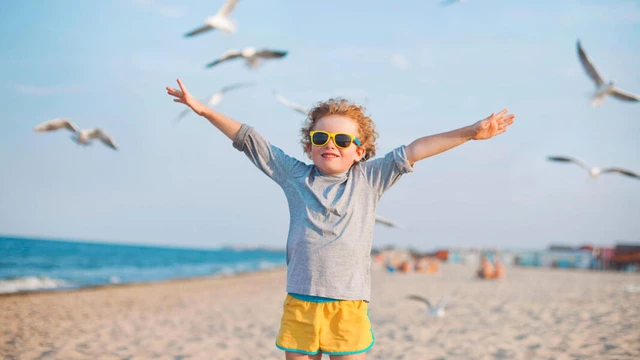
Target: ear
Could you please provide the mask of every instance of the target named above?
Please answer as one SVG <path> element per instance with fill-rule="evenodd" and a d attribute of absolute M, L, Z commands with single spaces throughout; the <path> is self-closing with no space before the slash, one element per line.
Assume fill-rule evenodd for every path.
<path fill-rule="evenodd" d="M 364 156 L 366 152 L 366 149 L 364 147 L 360 146 L 358 148 L 357 146 L 356 152 L 358 159 L 357 157 L 357 161 L 360 161 Z"/>
<path fill-rule="evenodd" d="M 308 158 L 312 160 L 311 151 L 311 145 L 312 144 L 308 143 L 305 148 L 305 152 L 308 157 Z"/>

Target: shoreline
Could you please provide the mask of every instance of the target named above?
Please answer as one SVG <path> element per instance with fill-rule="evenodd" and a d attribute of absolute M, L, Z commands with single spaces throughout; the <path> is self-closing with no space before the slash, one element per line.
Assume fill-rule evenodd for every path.
<path fill-rule="evenodd" d="M 488 281 L 475 278 L 473 265 L 443 264 L 438 275 L 389 273 L 379 264 L 372 264 L 372 294 L 369 310 L 376 343 L 367 354 L 368 359 L 506 358 L 511 359 L 565 358 L 630 360 L 640 358 L 640 294 L 620 290 L 626 285 L 640 286 L 640 275 L 615 272 L 571 271 L 535 268 L 508 268 L 505 279 Z M 223 277 L 200 277 L 149 283 L 124 284 L 68 291 L 13 294 L 0 297 L 0 358 L 9 360 L 46 358 L 63 359 L 234 359 L 238 358 L 283 359 L 285 354 L 274 345 L 279 328 L 286 291 L 286 269 L 278 268 Z M 445 317 L 428 318 L 425 304 L 407 299 L 409 295 L 424 296 L 434 303 L 449 296 Z"/>
<path fill-rule="evenodd" d="M 101 289 L 135 287 L 149 285 L 165 284 L 197 281 L 204 280 L 227 279 L 239 278 L 259 273 L 264 273 L 286 271 L 286 265 L 284 266 L 276 266 L 272 268 L 249 271 L 238 272 L 233 274 L 222 274 L 218 275 L 214 274 L 199 276 L 185 277 L 151 281 L 123 283 L 110 283 L 67 288 L 31 290 L 6 293 L 0 293 L 0 301 L 4 298 L 24 296 L 34 296 L 46 294 L 56 294 L 60 293 L 64 294 Z"/>

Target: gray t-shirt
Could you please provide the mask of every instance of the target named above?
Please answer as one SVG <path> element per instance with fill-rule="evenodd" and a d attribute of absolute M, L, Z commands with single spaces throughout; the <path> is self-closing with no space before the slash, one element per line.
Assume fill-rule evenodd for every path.
<path fill-rule="evenodd" d="M 286 250 L 287 272 L 287 292 L 345 300 L 369 300 L 371 289 L 370 271 L 372 239 L 377 204 L 381 196 L 404 174 L 413 170 L 406 157 L 404 145 L 379 158 L 354 164 L 347 173 L 333 176 L 322 174 L 316 166 L 307 164 L 287 155 L 280 149 L 272 145 L 252 128 L 244 124 L 233 142 L 234 148 L 244 152 L 253 163 L 283 189 L 289 205 L 290 221 Z"/>

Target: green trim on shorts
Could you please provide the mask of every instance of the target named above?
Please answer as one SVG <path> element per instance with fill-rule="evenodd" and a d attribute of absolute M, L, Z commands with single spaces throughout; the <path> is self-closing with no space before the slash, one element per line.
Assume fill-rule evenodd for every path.
<path fill-rule="evenodd" d="M 281 346 L 276 342 L 276 347 L 282 350 L 290 352 L 301 353 L 307 355 L 316 355 L 321 351 L 323 354 L 339 356 L 342 355 L 349 355 L 360 354 L 369 351 L 373 346 L 375 342 L 375 337 L 371 327 L 370 330 L 372 338 L 372 343 L 366 348 L 362 350 L 353 351 L 349 352 L 330 352 L 324 351 L 320 349 L 314 352 L 310 352 L 302 350 L 287 348 Z M 371 322 L 368 310 L 367 315 L 369 320 L 371 324 Z"/>
<path fill-rule="evenodd" d="M 327 352 L 323 351 L 324 354 L 331 355 L 337 355 L 335 356 L 344 355 L 360 354 L 366 352 L 372 348 L 375 342 L 375 337 L 371 326 L 370 329 L 371 334 L 372 338 L 372 341 L 370 345 L 366 348 L 363 350 L 354 351 L 348 352 Z M 369 311 L 367 311 L 367 315 L 371 325 L 371 320 L 369 315 Z"/>
<path fill-rule="evenodd" d="M 282 350 L 290 352 L 300 353 L 308 355 L 316 355 L 321 350 L 317 350 L 314 352 L 310 352 L 302 350 L 287 348 L 281 346 L 276 342 L 276 347 Z"/>

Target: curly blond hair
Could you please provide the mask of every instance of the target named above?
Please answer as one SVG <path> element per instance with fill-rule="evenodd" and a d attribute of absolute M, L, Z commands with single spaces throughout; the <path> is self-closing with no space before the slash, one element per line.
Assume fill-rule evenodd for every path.
<path fill-rule="evenodd" d="M 308 154 L 307 152 L 311 145 L 309 136 L 310 132 L 321 118 L 331 115 L 338 115 L 347 117 L 353 120 L 357 124 L 361 146 L 365 149 L 365 153 L 359 161 L 365 161 L 375 156 L 376 150 L 376 142 L 378 135 L 375 129 L 375 125 L 373 121 L 370 117 L 365 115 L 365 107 L 351 102 L 343 98 L 332 98 L 326 101 L 319 102 L 312 108 L 300 132 L 302 136 L 300 143 L 303 147 L 303 151 Z"/>

